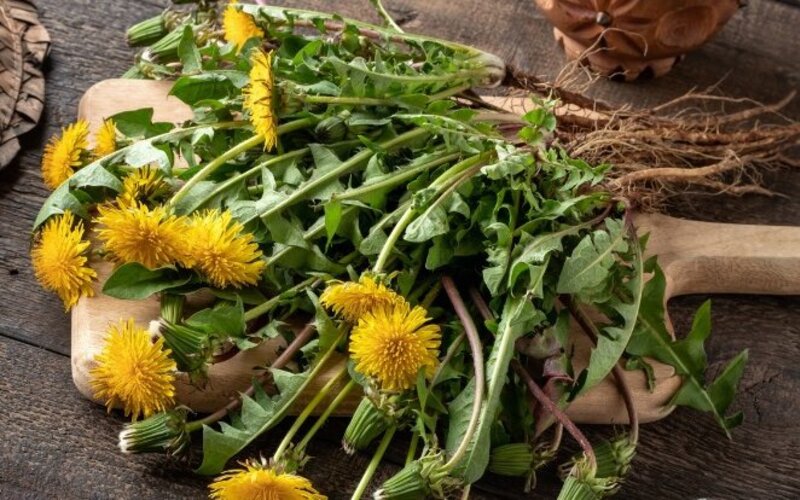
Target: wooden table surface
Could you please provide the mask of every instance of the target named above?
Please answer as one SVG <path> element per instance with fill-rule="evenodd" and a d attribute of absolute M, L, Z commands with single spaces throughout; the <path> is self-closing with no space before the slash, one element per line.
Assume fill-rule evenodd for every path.
<path fill-rule="evenodd" d="M 193 476 L 185 465 L 156 456 L 124 456 L 116 448 L 117 434 L 124 420 L 82 399 L 70 382 L 70 323 L 57 298 L 45 292 L 35 283 L 29 259 L 29 232 L 33 218 L 48 192 L 40 180 L 39 161 L 45 140 L 74 118 L 79 98 L 93 83 L 122 74 L 134 55 L 124 44 L 123 33 L 129 24 L 155 14 L 167 4 L 165 0 L 41 0 L 37 2 L 54 42 L 47 73 L 47 103 L 42 126 L 22 140 L 24 150 L 15 163 L 0 173 L 0 482 L 0 498 L 203 498 L 208 480 Z M 747 418 L 728 441 L 709 416 L 680 408 L 664 421 L 644 426 L 632 473 L 620 496 L 626 498 L 800 498 L 800 297 L 714 296 L 713 301 L 714 333 L 707 348 L 713 371 L 743 348 L 750 348 L 750 358 L 735 405 Z M 717 83 L 723 94 L 775 102 L 800 85 L 800 8 L 795 1 L 751 0 L 710 44 L 690 56 L 664 78 L 636 85 L 601 82 L 594 93 L 612 102 L 646 106 L 678 95 L 694 87 L 704 88 Z M 518 67 L 552 79 L 565 60 L 552 38 L 551 29 L 529 0 L 386 0 L 396 18 L 409 30 L 455 39 L 496 53 Z M 765 174 L 766 184 L 786 197 L 683 196 L 669 211 L 674 214 L 707 220 L 800 226 L 800 171 Z M 337 449 L 343 423 L 335 421 L 310 450 L 315 457 L 305 472 L 331 498 L 347 498 L 368 460 L 363 454 L 349 458 Z M 488 477 L 473 489 L 473 498 L 522 498 L 520 481 Z M 367 0 L 274 2 L 317 9 L 335 6 L 343 14 L 361 18 L 371 15 Z M 674 300 L 669 307 L 678 331 L 687 331 L 691 313 L 706 297 L 686 297 Z M 552 469 L 541 473 L 539 497 L 552 497 L 559 486 Z M 270 453 L 281 428 L 256 442 L 249 454 Z M 789 117 L 800 120 L 800 98 L 786 110 Z M 398 463 L 404 451 L 400 444 L 389 452 L 388 459 Z M 377 473 L 378 482 L 398 469 L 388 464 Z M 608 433 L 609 429 L 592 429 L 590 433 Z"/>

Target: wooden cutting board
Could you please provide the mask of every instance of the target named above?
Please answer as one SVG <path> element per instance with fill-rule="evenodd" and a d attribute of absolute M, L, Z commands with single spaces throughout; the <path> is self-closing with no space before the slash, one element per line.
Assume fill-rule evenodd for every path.
<path fill-rule="evenodd" d="M 680 295 L 702 293 L 800 294 L 800 227 L 788 227 L 724 224 L 683 220 L 661 215 L 645 214 L 634 217 L 639 234 L 651 233 L 646 253 L 658 256 L 667 279 L 667 298 Z M 84 396 L 94 400 L 89 382 L 94 357 L 101 350 L 108 325 L 123 319 L 132 318 L 143 327 L 159 317 L 159 306 L 156 298 L 142 301 L 124 301 L 105 296 L 101 293 L 102 283 L 113 268 L 109 263 L 96 259 L 92 263 L 99 275 L 95 297 L 81 299 L 72 312 L 72 372 L 75 385 Z M 191 112 L 184 104 L 167 95 L 172 82 L 116 79 L 100 82 L 88 90 L 79 104 L 79 117 L 88 120 L 93 130 L 97 129 L 104 118 L 122 111 L 151 107 L 155 110 L 154 120 L 178 123 L 191 118 Z M 268 365 L 282 346 L 282 340 L 273 340 L 210 367 L 208 386 L 202 390 L 193 387 L 185 376 L 178 379 L 177 389 L 179 402 L 201 413 L 213 412 L 251 384 L 255 367 Z M 668 403 L 682 381 L 669 366 L 653 361 L 657 387 L 652 393 L 647 389 L 645 377 L 640 371 L 625 372 L 625 377 L 632 390 L 641 422 L 650 422 L 665 417 L 672 409 Z M 609 377 L 571 404 L 567 412 L 576 423 L 611 424 L 628 423 L 627 413 L 613 377 Z M 576 352 L 575 361 L 577 371 L 585 364 L 591 347 L 573 323 Z M 509 111 L 523 112 L 533 105 L 525 98 L 487 98 Z M 299 399 L 295 407 L 301 408 L 329 378 L 323 375 Z M 339 408 L 338 414 L 350 414 L 357 404 L 361 394 L 353 393 Z M 331 364 L 345 362 L 341 357 L 333 360 Z M 325 401 L 318 408 L 327 406 Z"/>

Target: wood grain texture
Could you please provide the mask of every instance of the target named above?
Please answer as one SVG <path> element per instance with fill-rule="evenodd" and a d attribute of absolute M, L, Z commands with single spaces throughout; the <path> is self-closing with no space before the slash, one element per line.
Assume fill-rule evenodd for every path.
<path fill-rule="evenodd" d="M 69 378 L 69 322 L 58 301 L 35 285 L 28 258 L 30 226 L 46 193 L 37 168 L 46 138 L 74 119 L 79 98 L 95 82 L 120 75 L 127 67 L 134 53 L 124 46 L 122 32 L 129 24 L 159 12 L 167 2 L 151 0 L 136 1 L 41 0 L 36 3 L 54 42 L 47 74 L 49 88 L 43 126 L 24 137 L 22 155 L 0 174 L 0 283 L 4 292 L 0 307 L 0 390 L 3 402 L 0 419 L 0 498 L 202 498 L 206 482 L 191 476 L 184 468 L 155 457 L 124 457 L 115 450 L 115 435 L 122 423 L 80 397 Z M 745 424 L 734 431 L 734 441 L 728 441 L 709 418 L 682 408 L 661 422 L 643 427 L 641 448 L 622 498 L 800 498 L 799 407 L 800 297 L 713 296 L 714 333 L 707 349 L 715 368 L 743 348 L 750 348 L 750 360 L 736 405 L 745 412 Z M 695 87 L 703 89 L 716 83 L 725 95 L 768 101 L 778 100 L 800 84 L 800 37 L 796 36 L 800 10 L 786 2 L 751 0 L 710 43 L 688 57 L 663 78 L 633 86 L 602 82 L 591 92 L 614 103 L 645 106 L 664 101 Z M 393 14 L 410 30 L 456 39 L 496 52 L 517 67 L 553 79 L 566 59 L 552 38 L 549 25 L 528 0 L 437 2 L 421 0 L 387 1 Z M 670 207 L 671 213 L 701 220 L 755 224 L 800 225 L 800 172 L 765 173 L 766 184 L 787 198 L 685 196 Z M 309 476 L 333 498 L 343 498 L 367 462 L 365 456 L 346 458 L 336 450 L 343 423 L 332 422 L 322 441 L 313 444 Z M 521 482 L 488 476 L 475 498 L 521 498 Z M 669 311 L 678 331 L 686 331 L 693 311 L 707 296 L 674 298 Z M 367 0 L 336 1 L 343 14 L 366 17 Z M 539 493 L 547 499 L 557 490 L 553 469 L 542 473 Z M 273 3 L 310 8 L 330 8 L 333 3 L 321 0 Z M 785 110 L 789 116 L 800 120 L 800 100 L 796 100 Z M 269 437 L 256 445 L 268 452 L 276 443 Z M 403 452 L 399 445 L 388 453 L 396 462 Z M 379 472 L 384 477 L 395 469 L 389 465 Z"/>

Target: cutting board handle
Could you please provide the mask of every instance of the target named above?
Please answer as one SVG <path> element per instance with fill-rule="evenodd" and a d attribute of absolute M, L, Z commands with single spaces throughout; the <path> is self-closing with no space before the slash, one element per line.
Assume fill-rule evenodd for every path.
<path fill-rule="evenodd" d="M 668 280 L 667 296 L 707 293 L 731 293 L 785 295 L 800 294 L 800 227 L 713 223 L 687 220 L 656 214 L 636 215 L 635 222 L 639 234 L 651 233 L 646 254 L 658 256 L 659 262 Z"/>

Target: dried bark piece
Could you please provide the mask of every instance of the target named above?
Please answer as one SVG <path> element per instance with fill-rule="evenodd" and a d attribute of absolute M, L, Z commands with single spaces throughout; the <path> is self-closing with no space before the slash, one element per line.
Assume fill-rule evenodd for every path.
<path fill-rule="evenodd" d="M 0 0 L 0 169 L 9 164 L 20 149 L 18 137 L 36 126 L 40 118 L 44 105 L 45 91 L 45 80 L 42 71 L 42 66 L 50 48 L 50 38 L 45 28 L 40 24 L 35 6 L 28 0 Z"/>

